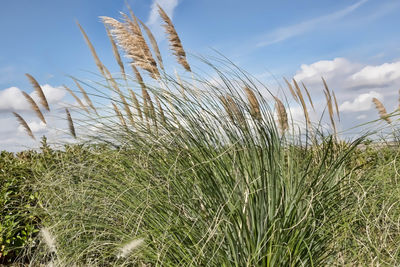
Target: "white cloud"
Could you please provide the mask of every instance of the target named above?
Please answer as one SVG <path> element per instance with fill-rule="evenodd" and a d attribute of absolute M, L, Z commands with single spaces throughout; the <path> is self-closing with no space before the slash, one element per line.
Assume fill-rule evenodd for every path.
<path fill-rule="evenodd" d="M 153 0 L 147 23 L 151 28 L 152 30 L 154 35 L 159 38 L 162 38 L 163 34 L 163 30 L 161 26 L 162 21 L 158 13 L 158 6 L 156 5 L 160 5 L 162 8 L 172 20 L 174 11 L 178 4 L 178 0 Z"/>
<path fill-rule="evenodd" d="M 371 110 L 369 109 L 373 108 L 372 98 L 376 98 L 383 102 L 383 97 L 380 93 L 373 91 L 368 92 L 370 93 L 366 93 L 358 95 L 353 101 L 346 101 L 341 104 L 339 108 L 340 112 L 353 112 Z"/>
<path fill-rule="evenodd" d="M 0 111 L 24 111 L 32 109 L 29 104 L 23 96 L 20 89 L 16 87 L 11 87 L 0 91 Z M 49 104 L 58 104 L 65 95 L 65 90 L 60 87 L 54 87 L 50 85 L 46 84 L 41 86 L 43 91 L 46 97 Z M 35 91 L 29 95 L 39 104 L 40 103 L 40 99 Z"/>
<path fill-rule="evenodd" d="M 296 73 L 294 77 L 298 82 L 304 82 L 310 92 L 317 110 L 317 114 L 321 114 L 326 108 L 326 101 L 322 91 L 324 87 L 320 76 L 325 78 L 330 89 L 334 91 L 338 101 L 339 109 L 341 112 L 341 123 L 342 129 L 348 129 L 360 123 L 360 120 L 365 121 L 377 119 L 378 115 L 372 102 L 373 97 L 380 99 L 389 113 L 397 108 L 399 99 L 398 90 L 400 87 L 400 61 L 390 62 L 374 65 L 369 65 L 351 61 L 344 58 L 336 58 L 332 60 L 326 60 L 315 62 L 311 64 L 303 64 Z"/>
<path fill-rule="evenodd" d="M 349 77 L 350 82 L 355 86 L 384 86 L 393 82 L 400 79 L 400 61 L 392 63 L 385 63 L 381 65 L 375 66 L 367 66 L 362 69 L 358 72 Z"/>
<path fill-rule="evenodd" d="M 323 25 L 327 24 L 340 19 L 351 13 L 367 2 L 369 0 L 361 0 L 356 3 L 336 12 L 322 16 L 306 21 L 301 22 L 296 24 L 285 27 L 279 28 L 265 36 L 265 40 L 258 43 L 257 46 L 262 47 L 266 46 L 286 40 L 291 38 L 305 33 Z"/>

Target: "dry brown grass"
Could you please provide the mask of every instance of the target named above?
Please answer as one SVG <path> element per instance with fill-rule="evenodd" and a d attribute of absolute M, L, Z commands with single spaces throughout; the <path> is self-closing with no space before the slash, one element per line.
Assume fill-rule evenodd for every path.
<path fill-rule="evenodd" d="M 159 14 L 166 24 L 164 25 L 163 25 L 167 34 L 169 41 L 171 49 L 177 58 L 178 63 L 182 65 L 186 71 L 191 71 L 190 65 L 188 63 L 186 58 L 186 54 L 184 50 L 180 39 L 171 20 L 162 8 L 158 5 Z"/>
<path fill-rule="evenodd" d="M 333 100 L 334 98 L 335 107 L 338 119 L 340 122 L 340 114 L 337 100 L 336 96 L 333 90 L 332 89 Z"/>
<path fill-rule="evenodd" d="M 295 79 L 293 79 L 293 83 L 294 83 L 298 99 L 299 99 L 305 116 L 307 125 L 310 126 L 311 126 L 311 122 L 307 108 L 300 88 L 298 84 Z"/>
<path fill-rule="evenodd" d="M 151 45 L 156 56 L 157 61 L 159 66 L 163 71 L 164 69 L 162 57 L 157 43 L 157 42 L 150 29 L 140 20 L 139 21 L 146 33 L 149 39 Z"/>
<path fill-rule="evenodd" d="M 97 54 L 95 49 L 83 28 L 81 26 L 77 20 L 76 23 L 78 26 L 88 46 L 95 61 L 95 63 L 103 77 L 106 77 L 104 70 L 104 67 Z"/>
<path fill-rule="evenodd" d="M 392 122 L 387 112 L 385 107 L 384 106 L 377 98 L 373 98 L 372 100 L 375 105 L 377 110 L 378 110 L 380 117 L 380 118 L 384 120 L 390 124 Z"/>
<path fill-rule="evenodd" d="M 245 92 L 250 105 L 250 112 L 252 116 L 258 120 L 261 120 L 262 116 L 261 115 L 260 106 L 258 101 L 254 93 L 249 87 L 245 86 L 244 89 Z"/>
<path fill-rule="evenodd" d="M 41 105 L 46 108 L 46 110 L 50 111 L 49 105 L 44 93 L 41 87 L 34 77 L 27 73 L 25 75 L 27 76 L 30 82 L 34 88 L 39 97 L 40 101 Z"/>
<path fill-rule="evenodd" d="M 66 116 L 67 114 L 67 119 L 69 127 L 70 132 L 72 136 L 76 139 L 76 134 L 74 124 L 70 113 L 68 109 L 69 108 L 65 108 Z"/>
<path fill-rule="evenodd" d="M 333 106 L 332 101 L 332 97 L 330 91 L 326 82 L 324 78 L 322 78 L 322 79 L 324 86 L 324 92 L 327 104 L 329 115 L 332 127 L 334 131 L 336 137 L 337 130 L 336 132 L 336 125 L 334 119 Z"/>
<path fill-rule="evenodd" d="M 124 79 L 126 80 L 126 76 L 125 69 L 124 65 L 121 59 L 121 57 L 116 44 L 108 28 L 106 27 L 105 26 L 106 31 L 111 43 L 114 56 L 116 60 L 118 65 L 119 65 L 121 73 Z"/>
<path fill-rule="evenodd" d="M 299 102 L 298 98 L 293 88 L 293 87 L 289 81 L 285 78 L 283 78 L 288 87 L 291 94 L 293 98 L 296 102 Z"/>
<path fill-rule="evenodd" d="M 71 89 L 64 85 L 63 86 L 75 100 L 76 100 L 80 107 L 88 113 L 89 113 L 89 110 L 87 108 L 82 102 Z"/>
<path fill-rule="evenodd" d="M 76 85 L 79 89 L 84 97 L 84 98 L 86 102 L 96 114 L 98 114 L 96 109 L 93 104 L 86 92 L 76 79 L 73 79 Z"/>
<path fill-rule="evenodd" d="M 36 103 L 30 96 L 30 95 L 23 91 L 22 92 L 22 93 L 27 100 L 31 106 L 32 109 L 39 118 L 43 123 L 47 124 L 45 119 L 40 109 Z"/>
<path fill-rule="evenodd" d="M 14 112 L 13 113 L 14 115 L 17 119 L 21 126 L 25 129 L 27 133 L 31 138 L 35 140 L 36 139 L 35 136 L 34 136 L 32 131 L 26 122 L 18 113 Z"/>
<path fill-rule="evenodd" d="M 281 131 L 282 135 L 289 127 L 288 122 L 288 118 L 286 110 L 282 102 L 278 97 L 274 97 L 275 101 L 275 107 L 277 111 L 279 127 Z"/>
<path fill-rule="evenodd" d="M 143 122 L 143 117 L 139 102 L 134 92 L 132 91 L 134 90 L 129 90 L 131 95 L 132 104 L 135 106 L 137 113 L 137 114 Z"/>
<path fill-rule="evenodd" d="M 114 102 L 111 102 L 111 103 L 116 114 L 120 121 L 121 125 L 123 125 L 126 129 L 127 125 L 126 122 L 122 114 L 117 106 Z"/>
<path fill-rule="evenodd" d="M 302 81 L 302 85 L 306 93 L 311 106 L 314 111 L 315 111 L 315 107 L 314 107 L 312 99 L 308 90 L 304 83 Z"/>

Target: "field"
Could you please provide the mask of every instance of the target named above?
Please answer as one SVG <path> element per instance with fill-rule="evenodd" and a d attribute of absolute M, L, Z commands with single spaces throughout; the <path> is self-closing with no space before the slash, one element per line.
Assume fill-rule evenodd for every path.
<path fill-rule="evenodd" d="M 361 266 L 395 266 L 400 264 L 400 191 L 398 167 L 399 140 L 398 111 L 389 114 L 379 99 L 373 99 L 380 117 L 366 125 L 368 130 L 351 139 L 343 140 L 337 126 L 340 116 L 335 95 L 323 78 L 321 82 L 326 99 L 326 111 L 319 122 L 310 121 L 309 110 L 315 106 L 305 85 L 284 79 L 287 87 L 280 98 L 256 79 L 223 57 L 213 60 L 196 58 L 219 76 L 213 82 L 205 75 L 196 74 L 189 63 L 181 42 L 170 18 L 159 8 L 174 55 L 185 74 L 169 75 L 164 69 L 161 54 L 149 29 L 132 14 L 123 16 L 123 22 L 107 17 L 102 17 L 121 73 L 111 74 L 100 60 L 85 31 L 78 25 L 98 67 L 100 80 L 90 83 L 74 78 L 79 92 L 66 88 L 77 102 L 64 110 L 69 136 L 76 141 L 68 144 L 49 145 L 45 137 L 41 139 L 41 149 L 15 153 L 1 152 L 0 159 L 0 219 L 0 263 L 66 266 Z M 46 97 L 34 77 L 27 75 L 40 99 L 42 108 L 50 110 Z M 293 122 L 288 106 L 300 105 L 305 118 L 301 123 Z M 133 61 L 131 76 L 126 69 L 117 46 Z M 33 112 L 46 123 L 38 104 L 26 94 Z M 16 118 L 30 137 L 36 138 L 23 117 L 15 113 Z M 83 88 L 92 88 L 89 94 Z M 82 94 L 83 101 L 76 94 Z"/>

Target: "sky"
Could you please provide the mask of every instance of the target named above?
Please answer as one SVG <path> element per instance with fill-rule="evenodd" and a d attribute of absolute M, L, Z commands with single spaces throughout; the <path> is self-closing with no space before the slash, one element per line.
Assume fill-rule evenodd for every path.
<path fill-rule="evenodd" d="M 378 117 L 371 100 L 375 97 L 382 101 L 390 113 L 398 107 L 400 83 L 400 21 L 398 17 L 400 10 L 400 1 L 396 0 L 283 0 L 279 1 L 261 0 L 244 1 L 234 0 L 90 0 L 15 0 L 2 1 L 0 11 L 0 111 L 0 150 L 16 151 L 38 146 L 38 142 L 31 141 L 11 113 L 16 111 L 25 118 L 35 135 L 56 135 L 65 115 L 61 112 L 55 111 L 46 125 L 31 114 L 29 105 L 22 97 L 21 90 L 38 99 L 24 73 L 30 73 L 38 80 L 52 106 L 61 107 L 72 100 L 61 86 L 74 87 L 70 75 L 84 80 L 92 78 L 97 69 L 89 50 L 76 24 L 78 20 L 94 45 L 102 61 L 113 73 L 119 70 L 112 53 L 111 46 L 99 16 L 121 18 L 120 11 L 127 13 L 125 2 L 129 3 L 136 15 L 150 27 L 159 43 L 166 65 L 174 65 L 174 59 L 168 51 L 168 44 L 160 24 L 160 20 L 155 9 L 156 3 L 160 4 L 172 19 L 191 62 L 191 55 L 216 56 L 216 50 L 263 82 L 275 93 L 284 85 L 282 77 L 294 78 L 305 83 L 316 100 L 316 113 L 311 115 L 317 118 L 324 108 L 321 77 L 325 78 L 337 96 L 342 117 L 340 127 L 346 129 Z M 290 106 L 293 116 L 301 117 L 300 107 Z"/>

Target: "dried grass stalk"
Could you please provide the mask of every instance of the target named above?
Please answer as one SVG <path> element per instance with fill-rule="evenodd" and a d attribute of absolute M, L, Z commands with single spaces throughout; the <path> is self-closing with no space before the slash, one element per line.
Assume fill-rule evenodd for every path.
<path fill-rule="evenodd" d="M 245 85 L 244 90 L 245 92 L 250 105 L 250 109 L 251 115 L 255 118 L 259 120 L 263 119 L 262 118 L 260 110 L 260 106 L 258 101 L 254 93 L 251 89 L 246 86 Z"/>
<path fill-rule="evenodd" d="M 46 110 L 50 111 L 49 105 L 44 93 L 41 87 L 34 77 L 27 73 L 25 75 L 27 76 L 30 82 L 34 88 L 38 95 L 40 100 L 40 102 L 42 105 L 42 106 L 46 108 Z"/>
<path fill-rule="evenodd" d="M 15 112 L 13 112 L 14 115 L 17 119 L 21 126 L 25 129 L 27 133 L 32 139 L 36 140 L 35 136 L 34 136 L 32 131 L 25 120 L 17 113 Z"/>
<path fill-rule="evenodd" d="M 120 97 L 124 107 L 124 109 L 132 126 L 136 125 L 134 120 L 133 115 L 127 102 L 126 99 L 123 94 L 120 94 Z"/>
<path fill-rule="evenodd" d="M 158 5 L 158 10 L 160 15 L 166 24 L 164 25 L 163 25 L 167 34 L 167 36 L 169 40 L 171 49 L 172 49 L 173 53 L 177 58 L 178 63 L 182 65 L 187 71 L 191 71 L 190 65 L 188 63 L 186 58 L 186 54 L 183 48 L 182 44 L 178 35 L 171 20 L 162 8 Z"/>
<path fill-rule="evenodd" d="M 312 99 L 307 88 L 303 82 L 302 81 L 302 85 L 306 93 L 311 106 L 315 112 L 315 110 L 314 106 L 312 100 Z"/>
<path fill-rule="evenodd" d="M 176 77 L 176 81 L 178 82 L 180 89 L 180 93 L 181 91 L 182 96 L 185 100 L 189 100 L 188 99 L 185 93 L 185 88 L 179 75 L 177 71 L 175 70 L 177 69 L 174 69 L 174 73 Z"/>
<path fill-rule="evenodd" d="M 289 81 L 285 78 L 283 78 L 288 87 L 293 98 L 296 102 L 299 102 L 298 98 L 293 88 L 293 87 Z"/>
<path fill-rule="evenodd" d="M 104 71 L 104 67 L 97 54 L 94 48 L 94 47 L 91 42 L 86 33 L 81 26 L 77 20 L 76 23 L 78 26 L 88 46 L 95 61 L 95 63 L 99 70 L 102 75 L 107 78 Z"/>
<path fill-rule="evenodd" d="M 85 99 L 85 100 L 87 103 L 96 114 L 98 115 L 97 111 L 89 97 L 86 92 L 76 79 L 73 78 L 74 81 L 77 87 L 78 87 Z"/>
<path fill-rule="evenodd" d="M 386 122 L 390 124 L 392 122 L 387 112 L 385 107 L 384 106 L 377 98 L 373 98 L 372 100 L 376 107 L 376 108 L 378 111 L 381 119 L 385 120 Z"/>
<path fill-rule="evenodd" d="M 334 101 L 336 111 L 337 115 L 337 116 L 340 122 L 340 116 L 338 104 L 337 99 L 333 90 L 332 89 L 332 93 Z"/>
<path fill-rule="evenodd" d="M 334 131 L 336 137 L 336 127 L 334 119 L 333 110 L 332 97 L 330 93 L 330 91 L 326 82 L 324 78 L 322 76 L 322 80 L 324 85 L 324 92 L 327 103 L 330 120 Z"/>
<path fill-rule="evenodd" d="M 132 102 L 136 109 L 137 113 L 137 114 L 143 122 L 143 117 L 139 102 L 134 92 L 132 91 L 134 90 L 129 90 L 131 95 Z"/>
<path fill-rule="evenodd" d="M 227 100 L 225 96 L 219 96 L 219 98 L 225 110 L 232 122 L 235 122 L 235 120 L 232 112 L 228 104 Z"/>
<path fill-rule="evenodd" d="M 81 108 L 87 112 L 88 114 L 89 112 L 89 110 L 87 108 L 77 96 L 76 96 L 72 90 L 67 87 L 68 86 L 63 85 L 63 86 L 73 97 L 77 102 Z"/>
<path fill-rule="evenodd" d="M 156 40 L 150 29 L 140 20 L 139 20 L 148 37 L 150 41 L 150 43 L 156 56 L 157 61 L 159 66 L 163 71 L 164 69 L 163 62 L 159 48 Z"/>
<path fill-rule="evenodd" d="M 39 118 L 43 123 L 47 124 L 45 119 L 43 115 L 35 101 L 34 101 L 30 95 L 23 91 L 22 92 L 22 93 L 27 100 L 31 106 L 32 109 Z"/>
<path fill-rule="evenodd" d="M 296 91 L 298 98 L 299 99 L 305 116 L 307 125 L 310 126 L 311 126 L 311 123 L 308 111 L 305 103 L 304 98 L 302 94 L 299 86 L 295 79 L 293 79 L 293 82 L 295 86 Z"/>
<path fill-rule="evenodd" d="M 114 56 L 120 68 L 120 70 L 122 74 L 124 80 L 126 80 L 126 77 L 124 65 L 121 59 L 121 57 L 116 44 L 113 37 L 110 32 L 108 28 L 109 27 L 105 27 L 106 31 L 111 43 Z"/>
<path fill-rule="evenodd" d="M 112 101 L 113 108 L 120 121 L 121 124 L 125 127 L 127 127 L 127 125 L 124 118 L 122 114 L 115 103 L 113 102 Z"/>
<path fill-rule="evenodd" d="M 69 129 L 72 136 L 76 139 L 76 134 L 74 124 L 70 113 L 68 109 L 69 108 L 65 108 L 65 111 L 66 113 L 69 126 Z"/>
<path fill-rule="evenodd" d="M 165 126 L 166 124 L 166 119 L 161 103 L 158 97 L 155 94 L 155 99 L 159 112 L 160 120 Z"/>
<path fill-rule="evenodd" d="M 279 127 L 281 131 L 282 135 L 288 128 L 288 118 L 286 110 L 283 104 L 279 98 L 278 97 L 274 97 L 276 104 L 275 102 L 275 107 L 277 111 Z"/>

